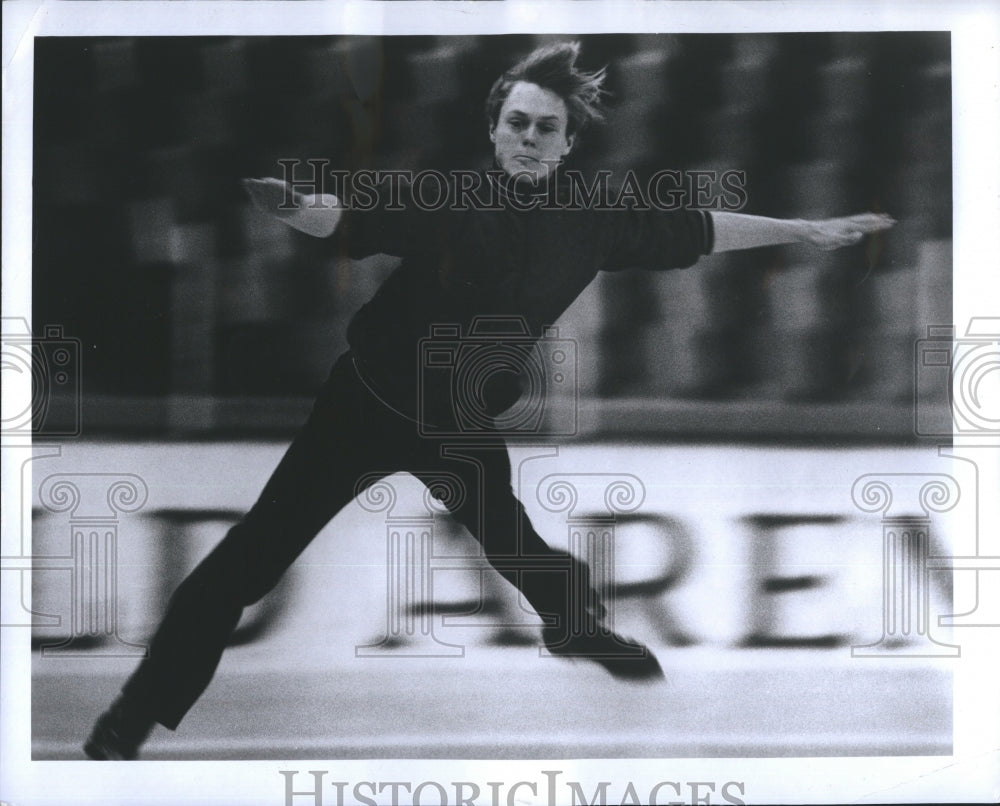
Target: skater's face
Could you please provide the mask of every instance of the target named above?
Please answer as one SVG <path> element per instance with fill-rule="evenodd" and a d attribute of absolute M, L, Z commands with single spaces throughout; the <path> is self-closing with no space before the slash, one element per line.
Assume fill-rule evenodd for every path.
<path fill-rule="evenodd" d="M 495 158 L 500 167 L 511 176 L 523 176 L 535 183 L 547 177 L 572 148 L 574 136 L 567 134 L 568 113 L 564 100 L 557 94 L 532 83 L 518 82 L 512 88 L 501 108 L 496 123 L 490 130 L 490 138 L 495 145 Z"/>

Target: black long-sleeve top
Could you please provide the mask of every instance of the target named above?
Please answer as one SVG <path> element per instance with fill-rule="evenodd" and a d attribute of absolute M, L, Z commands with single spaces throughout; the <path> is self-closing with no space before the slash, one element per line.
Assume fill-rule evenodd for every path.
<path fill-rule="evenodd" d="M 435 210 L 421 208 L 410 185 L 381 186 L 372 208 L 364 211 L 349 207 L 339 227 L 337 239 L 353 259 L 382 253 L 401 257 L 401 263 L 350 322 L 347 338 L 362 375 L 396 408 L 409 416 L 435 419 L 434 411 L 453 408 L 455 389 L 446 387 L 442 365 L 449 350 L 459 363 L 456 345 L 480 345 L 486 331 L 511 331 L 505 343 L 518 348 L 494 353 L 505 357 L 541 338 L 599 272 L 632 268 L 665 269 L 689 267 L 713 248 L 712 216 L 703 211 L 621 208 L 579 203 L 571 182 L 557 180 L 523 189 L 493 171 L 479 173 L 481 183 L 473 195 L 452 194 L 452 203 Z M 498 367 L 492 378 L 488 367 L 475 370 L 487 382 L 483 405 L 497 413 L 515 402 L 520 391 L 507 367 Z M 445 351 L 431 351 L 439 343 Z M 424 194 L 434 200 L 436 191 Z"/>

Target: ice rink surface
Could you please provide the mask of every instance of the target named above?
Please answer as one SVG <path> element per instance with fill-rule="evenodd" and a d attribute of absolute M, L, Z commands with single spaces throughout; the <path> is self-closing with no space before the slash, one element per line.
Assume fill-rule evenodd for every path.
<path fill-rule="evenodd" d="M 860 663 L 838 650 L 720 650 L 656 648 L 668 679 L 652 685 L 617 682 L 600 668 L 586 662 L 539 657 L 537 648 L 473 648 L 464 659 L 359 659 L 328 669 L 305 662 L 283 663 L 280 657 L 254 658 L 254 650 L 236 648 L 228 654 L 213 685 L 174 734 L 158 727 L 142 756 L 150 760 L 425 758 L 482 759 L 861 756 L 880 755 L 948 755 L 951 751 L 951 674 L 947 668 L 929 668 L 891 658 Z M 34 759 L 84 759 L 80 746 L 92 721 L 116 693 L 128 663 L 104 662 L 82 674 L 38 674 L 32 695 Z"/>

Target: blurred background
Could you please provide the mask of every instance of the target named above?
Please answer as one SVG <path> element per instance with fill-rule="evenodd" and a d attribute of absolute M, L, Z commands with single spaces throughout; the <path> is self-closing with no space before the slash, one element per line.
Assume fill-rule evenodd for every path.
<path fill-rule="evenodd" d="M 963 486 L 962 506 L 975 508 L 975 483 L 914 436 L 915 347 L 929 326 L 951 322 L 951 114 L 949 34 L 905 33 L 581 36 L 583 68 L 609 67 L 609 124 L 589 133 L 572 156 L 580 168 L 746 171 L 747 213 L 806 218 L 885 210 L 900 221 L 890 233 L 834 253 L 779 247 L 706 258 L 693 270 L 600 275 L 559 321 L 559 336 L 576 340 L 578 400 L 545 402 L 578 407 L 578 438 L 536 457 L 524 446 L 513 451 L 517 489 L 539 531 L 555 547 L 578 549 L 572 529 L 613 529 L 616 626 L 650 644 L 667 670 L 667 683 L 650 688 L 619 684 L 594 665 L 540 657 L 536 622 L 496 574 L 482 573 L 475 541 L 426 504 L 414 479 L 396 475 L 393 513 L 351 504 L 313 542 L 273 595 L 248 610 L 215 682 L 176 735 L 155 734 L 148 758 L 545 758 L 948 754 L 952 747 L 951 646 L 941 618 L 977 608 L 953 591 L 949 572 L 929 573 L 893 551 L 883 512 L 860 512 L 850 493 L 860 475 L 954 474 Z M 32 741 L 34 758 L 79 758 L 82 736 L 134 666 L 177 583 L 254 501 L 345 342 L 346 323 L 397 263 L 385 256 L 354 263 L 252 210 L 238 182 L 244 176 L 281 176 L 278 159 L 327 159 L 333 169 L 478 167 L 491 158 L 483 100 L 499 72 L 549 37 L 35 38 L 33 327 L 50 359 L 72 339 L 76 371 L 50 376 L 44 436 L 72 436 L 52 451 L 36 443 L 21 523 L 31 522 L 32 557 L 10 529 L 3 554 L 33 639 Z M 601 490 L 588 489 L 575 516 L 541 507 L 537 486 L 553 474 L 588 480 L 594 473 L 627 474 L 644 488 L 642 507 L 609 523 Z M 433 536 L 433 587 L 402 600 L 392 592 L 395 517 Z M 896 506 L 928 534 L 922 552 L 975 555 L 973 540 L 899 491 Z M 944 413 L 922 433 L 951 434 L 944 382 L 921 403 Z M 105 488 L 121 475 L 146 489 L 122 511 Z M 76 500 L 44 494 L 60 478 L 80 492 Z M 916 569 L 891 602 L 883 581 Z M 879 645 L 885 657 L 852 658 L 851 646 Z"/>
<path fill-rule="evenodd" d="M 36 42 L 35 91 L 33 321 L 63 326 L 65 336 L 81 339 L 84 434 L 283 436 L 299 424 L 334 358 L 344 349 L 346 322 L 396 264 L 384 256 L 355 264 L 253 210 L 239 185 L 241 176 L 283 175 L 277 159 L 327 159 L 333 169 L 478 167 L 491 157 L 483 101 L 494 79 L 517 58 L 554 36 L 339 37 L 39 38 Z M 912 438 L 914 340 L 951 319 L 951 175 L 949 34 L 895 32 L 725 35 L 582 35 L 584 69 L 609 65 L 609 122 L 589 133 L 573 157 L 580 168 L 746 171 L 747 213 L 809 218 L 871 210 L 891 212 L 900 224 L 856 248 L 829 253 L 785 247 L 710 257 L 688 272 L 629 272 L 599 277 L 560 321 L 560 336 L 577 340 L 580 429 L 584 434 L 904 439 Z"/>

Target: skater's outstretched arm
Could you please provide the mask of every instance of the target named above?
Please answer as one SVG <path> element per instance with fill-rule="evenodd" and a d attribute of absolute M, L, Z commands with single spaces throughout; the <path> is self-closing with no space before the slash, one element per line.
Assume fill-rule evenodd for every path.
<path fill-rule="evenodd" d="M 268 177 L 243 179 L 243 185 L 255 206 L 261 211 L 274 216 L 295 229 L 315 237 L 329 237 L 336 229 L 340 220 L 342 210 L 337 197 L 331 194 L 301 194 L 296 192 L 282 180 Z"/>
<path fill-rule="evenodd" d="M 897 222 L 887 214 L 865 213 L 844 217 L 817 220 L 777 219 L 736 213 L 712 211 L 711 215 L 714 229 L 714 253 L 772 245 L 796 243 L 807 243 L 826 251 L 857 243 L 864 235 L 890 228 Z"/>

